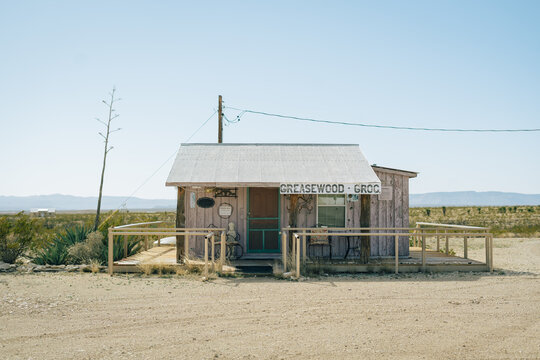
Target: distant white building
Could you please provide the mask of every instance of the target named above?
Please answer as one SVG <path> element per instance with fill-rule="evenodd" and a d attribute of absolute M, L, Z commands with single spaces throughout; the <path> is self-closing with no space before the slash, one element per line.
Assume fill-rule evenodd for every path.
<path fill-rule="evenodd" d="M 30 210 L 30 214 L 37 217 L 44 217 L 53 216 L 56 214 L 56 210 L 55 209 L 39 208 L 34 208 Z"/>

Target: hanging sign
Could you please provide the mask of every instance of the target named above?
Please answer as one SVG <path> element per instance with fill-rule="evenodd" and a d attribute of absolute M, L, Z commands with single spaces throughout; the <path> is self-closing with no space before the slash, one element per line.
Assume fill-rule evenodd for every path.
<path fill-rule="evenodd" d="M 285 184 L 280 184 L 280 193 L 283 194 L 381 194 L 381 187 L 380 183 L 372 183 L 350 184 L 341 183 L 325 184 L 284 183 Z"/>
<path fill-rule="evenodd" d="M 231 205 L 227 203 L 222 203 L 218 208 L 218 215 L 223 218 L 229 218 L 232 214 L 233 209 L 232 205 Z"/>

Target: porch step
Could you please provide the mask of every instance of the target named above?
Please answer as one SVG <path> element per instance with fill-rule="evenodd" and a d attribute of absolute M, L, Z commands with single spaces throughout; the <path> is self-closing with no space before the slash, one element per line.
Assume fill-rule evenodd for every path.
<path fill-rule="evenodd" d="M 273 275 L 273 266 L 274 260 L 239 260 L 232 263 L 231 265 L 235 267 L 237 273 L 248 275 L 252 275 L 269 276 Z"/>

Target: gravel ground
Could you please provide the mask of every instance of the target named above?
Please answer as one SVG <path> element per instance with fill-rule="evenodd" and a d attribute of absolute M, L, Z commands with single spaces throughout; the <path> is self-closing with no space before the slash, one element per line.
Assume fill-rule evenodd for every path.
<path fill-rule="evenodd" d="M 266 278 L 226 278 L 203 282 L 195 278 L 178 277 L 110 276 L 103 274 L 73 273 L 0 274 L 0 359 L 190 359 L 209 358 L 240 359 L 327 358 L 376 359 L 398 358 L 411 359 L 540 359 L 540 239 L 496 239 L 494 255 L 496 270 L 493 274 L 473 273 L 374 275 L 310 278 L 299 282 Z M 472 247 L 470 257 L 481 256 L 484 249 Z"/>

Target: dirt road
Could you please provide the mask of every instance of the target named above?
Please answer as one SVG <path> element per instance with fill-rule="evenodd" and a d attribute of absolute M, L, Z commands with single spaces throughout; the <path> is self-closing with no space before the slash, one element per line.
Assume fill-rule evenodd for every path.
<path fill-rule="evenodd" d="M 265 278 L 219 279 L 204 283 L 194 278 L 123 276 L 109 277 L 103 274 L 8 274 L 0 276 L 0 359 L 204 359 L 213 358 L 236 359 L 330 358 L 371 359 L 401 358 L 406 359 L 491 359 L 540 358 L 540 239 L 508 243 L 502 240 L 495 250 L 496 267 L 508 270 L 491 274 L 454 273 L 448 274 L 367 275 L 344 277 L 325 277 L 298 282 Z"/>

